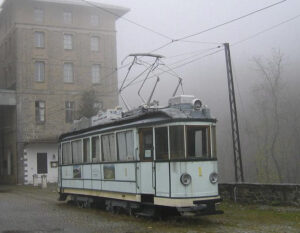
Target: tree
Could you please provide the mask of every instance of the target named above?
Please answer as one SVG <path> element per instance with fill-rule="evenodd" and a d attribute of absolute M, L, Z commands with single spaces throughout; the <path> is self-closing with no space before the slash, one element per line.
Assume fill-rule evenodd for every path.
<path fill-rule="evenodd" d="M 85 117 L 89 118 L 95 115 L 96 115 L 100 108 L 99 103 L 97 100 L 96 92 L 92 89 L 91 90 L 87 90 L 83 91 L 81 98 L 81 102 L 78 113 L 79 117 L 79 118 L 84 117 Z"/>
<path fill-rule="evenodd" d="M 262 80 L 259 85 L 255 87 L 256 105 L 259 111 L 255 129 L 256 141 L 257 147 L 256 156 L 258 171 L 264 177 L 266 177 L 266 181 L 277 181 L 282 182 L 283 178 L 281 166 L 281 159 L 280 148 L 281 144 L 280 137 L 282 121 L 280 109 L 280 101 L 282 97 L 282 92 L 285 87 L 282 81 L 282 66 L 283 56 L 279 50 L 273 50 L 271 59 L 262 60 L 261 58 L 253 58 L 258 71 L 260 73 Z"/>

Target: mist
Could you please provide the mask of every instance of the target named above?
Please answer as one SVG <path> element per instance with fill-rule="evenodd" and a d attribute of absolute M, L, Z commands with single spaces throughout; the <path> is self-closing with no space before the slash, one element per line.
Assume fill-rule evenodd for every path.
<path fill-rule="evenodd" d="M 299 94 L 300 80 L 298 76 L 300 69 L 299 65 L 300 59 L 300 17 L 287 22 L 286 21 L 300 14 L 300 1 L 294 0 L 288 0 L 272 7 L 231 23 L 192 37 L 184 41 L 172 42 L 167 46 L 157 50 L 156 49 L 173 40 L 197 33 L 280 1 L 278 0 L 253 0 L 249 1 L 233 0 L 222 1 L 218 0 L 107 0 L 93 1 L 97 2 L 121 6 L 131 9 L 128 13 L 118 19 L 116 27 L 117 35 L 117 49 L 118 67 L 122 67 L 122 61 L 131 53 L 148 53 L 152 51 L 163 56 L 164 70 L 167 66 L 174 67 L 173 71 L 183 80 L 184 94 L 194 95 L 210 108 L 213 116 L 218 120 L 217 130 L 219 169 L 221 181 L 226 182 L 234 181 L 234 171 L 227 80 L 225 57 L 222 44 L 226 42 L 231 45 L 231 54 L 240 128 L 243 158 L 246 181 L 257 182 L 299 182 L 299 150 L 296 149 L 296 142 L 286 147 L 293 148 L 285 155 L 290 165 L 294 160 L 293 175 L 280 181 L 276 178 L 268 180 L 259 180 L 257 160 L 257 149 L 251 144 L 257 135 L 246 133 L 260 121 L 256 95 L 254 89 L 266 82 L 253 59 L 258 58 L 266 62 L 272 58 L 274 49 L 279 50 L 282 56 L 282 68 L 281 73 L 282 89 L 285 95 L 280 96 L 280 111 L 284 115 L 290 115 L 292 110 L 296 110 L 294 119 L 285 120 L 279 127 L 292 129 L 294 125 L 300 125 L 299 114 Z M 161 105 L 166 105 L 178 82 L 176 77 L 164 73 L 159 75 L 160 81 L 155 91 L 153 99 L 158 100 Z M 124 89 L 122 94 L 130 106 L 135 107 L 139 106 L 141 102 L 137 94 L 141 82 Z M 142 94 L 147 99 L 156 79 L 152 79 L 145 83 Z M 125 76 L 128 67 L 118 70 L 119 86 Z M 288 132 L 279 131 L 281 137 L 295 138 Z M 137 75 L 141 68 L 132 71 L 129 78 L 133 79 Z M 270 161 L 270 173 L 275 165 Z M 179 88 L 177 94 L 183 94 Z M 149 28 L 152 32 L 138 25 Z M 124 61 L 123 65 L 131 60 Z M 278 141 L 277 148 L 281 147 Z"/>

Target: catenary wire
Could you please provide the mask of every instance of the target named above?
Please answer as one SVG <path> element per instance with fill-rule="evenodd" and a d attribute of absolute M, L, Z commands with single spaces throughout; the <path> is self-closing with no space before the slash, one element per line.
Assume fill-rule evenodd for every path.
<path fill-rule="evenodd" d="M 196 33 L 191 34 L 177 39 L 173 39 L 173 40 L 164 44 L 159 47 L 152 50 L 151 51 L 151 52 L 155 52 L 170 45 L 171 44 L 177 42 L 193 37 L 207 32 L 218 28 L 226 25 L 237 21 L 250 16 L 257 13 L 268 9 L 288 1 L 289 0 L 284 0 L 277 2 L 267 6 L 251 12 L 236 18 L 230 20 L 220 24 L 214 26 Z"/>
<path fill-rule="evenodd" d="M 172 41 L 173 39 L 170 37 L 162 33 L 156 31 L 139 23 L 138 23 L 123 16 L 117 14 L 102 7 L 96 4 L 90 2 L 86 0 L 82 0 L 80 1 L 84 2 L 89 5 L 99 9 L 110 14 L 120 18 L 128 22 L 137 26 L 153 33 L 159 36 Z"/>

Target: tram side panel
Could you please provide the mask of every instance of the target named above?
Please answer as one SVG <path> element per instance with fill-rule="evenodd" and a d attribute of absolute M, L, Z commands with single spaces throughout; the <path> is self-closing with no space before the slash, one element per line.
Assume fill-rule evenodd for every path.
<path fill-rule="evenodd" d="M 65 188 L 83 189 L 94 190 L 108 191 L 117 192 L 132 193 L 136 193 L 136 184 L 135 163 L 128 163 L 112 164 L 108 163 L 106 164 L 98 164 L 78 165 L 62 166 L 62 187 Z"/>

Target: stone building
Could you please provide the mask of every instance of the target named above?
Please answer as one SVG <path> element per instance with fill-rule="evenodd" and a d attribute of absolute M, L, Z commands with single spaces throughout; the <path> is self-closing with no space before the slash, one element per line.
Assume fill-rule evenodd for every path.
<path fill-rule="evenodd" d="M 47 174 L 48 181 L 55 182 L 57 177 L 57 138 L 63 132 L 70 130 L 72 122 L 77 115 L 83 91 L 88 90 L 94 90 L 98 107 L 107 108 L 113 108 L 118 104 L 116 63 L 116 38 L 115 23 L 118 17 L 126 13 L 128 9 L 104 4 L 90 5 L 80 0 L 5 0 L 2 5 L 0 13 L 0 183 L 32 183 L 33 175 Z"/>

